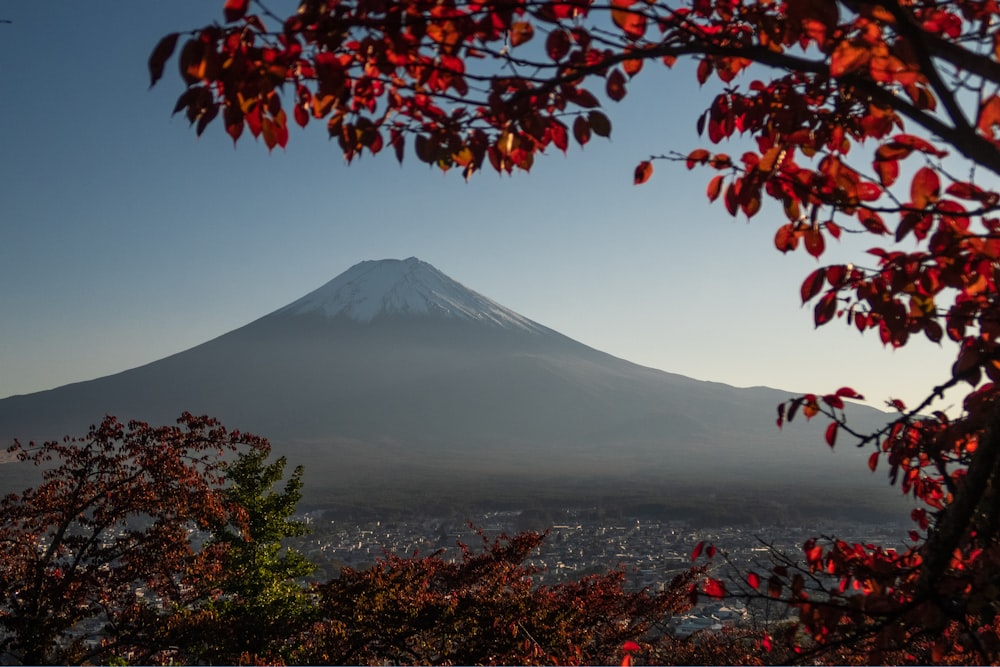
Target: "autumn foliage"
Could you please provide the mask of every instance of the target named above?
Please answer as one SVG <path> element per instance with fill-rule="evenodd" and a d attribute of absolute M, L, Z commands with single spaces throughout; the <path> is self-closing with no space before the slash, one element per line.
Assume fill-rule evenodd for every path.
<path fill-rule="evenodd" d="M 827 418 L 826 444 L 870 447 L 869 467 L 917 501 L 911 547 L 904 552 L 819 538 L 804 544 L 803 562 L 746 577 L 749 590 L 795 604 L 804 630 L 801 652 L 839 651 L 846 645 L 873 662 L 926 643 L 934 662 L 997 662 L 1000 658 L 1000 539 L 1000 389 L 1000 297 L 1000 195 L 992 185 L 1000 171 L 1000 8 L 994 0 L 903 0 L 887 2 L 689 0 L 685 2 L 564 0 L 305 0 L 286 18 L 246 0 L 228 0 L 221 24 L 163 38 L 149 60 L 153 84 L 176 49 L 184 88 L 176 104 L 201 134 L 216 118 L 235 142 L 247 131 L 271 149 L 288 144 L 290 125 L 323 124 L 347 159 L 384 150 L 462 172 L 530 170 L 537 155 L 610 135 L 612 124 L 605 107 L 626 99 L 632 80 L 644 71 L 691 59 L 698 85 L 718 85 L 718 94 L 693 124 L 705 147 L 637 158 L 634 183 L 650 182 L 656 161 L 673 160 L 709 170 L 706 194 L 731 214 L 776 220 L 775 246 L 782 252 L 802 251 L 822 259 L 828 246 L 848 233 L 871 237 L 875 246 L 853 262 L 821 266 L 804 279 L 800 291 L 818 327 L 839 320 L 893 349 L 919 336 L 955 349 L 953 372 L 914 407 L 889 399 L 895 418 L 878 433 L 857 433 L 849 426 L 847 401 L 862 397 L 850 387 L 797 397 L 779 408 L 778 425 L 797 417 Z M 960 412 L 934 411 L 934 398 L 953 387 L 967 388 Z M 719 149 L 734 140 L 738 156 Z"/>
<path fill-rule="evenodd" d="M 703 571 L 699 567 L 677 577 L 665 591 L 656 594 L 624 591 L 625 572 L 618 570 L 550 586 L 537 583 L 541 570 L 526 563 L 544 539 L 538 532 L 492 539 L 480 533 L 483 542 L 477 549 L 461 544 L 461 559 L 451 561 L 438 552 L 422 558 L 388 555 L 367 570 L 344 569 L 339 577 L 319 587 L 321 620 L 293 640 L 299 646 L 290 657 L 295 663 L 371 664 L 388 662 L 398 664 L 612 664 L 621 660 L 623 643 L 647 636 L 661 636 L 667 619 L 690 606 L 688 595 Z"/>
<path fill-rule="evenodd" d="M 481 545 L 461 545 L 459 558 L 440 552 L 402 556 L 388 553 L 368 569 L 345 569 L 328 582 L 308 583 L 314 565 L 287 544 L 287 538 L 305 534 L 306 526 L 292 517 L 299 499 L 301 467 L 280 486 L 286 461 L 268 461 L 269 444 L 263 438 L 226 429 L 213 419 L 184 414 L 176 426 L 156 427 L 134 421 L 124 425 L 110 416 L 83 437 L 56 442 L 15 444 L 9 450 L 22 461 L 43 467 L 40 485 L 0 500 L 0 657 L 26 664 L 389 664 L 590 664 L 618 662 L 625 642 L 650 652 L 671 615 L 687 609 L 706 568 L 698 565 L 678 575 L 663 592 L 626 591 L 623 569 L 551 585 L 538 582 L 542 570 L 528 563 L 545 537 L 537 532 L 491 538 L 480 531 Z"/>
<path fill-rule="evenodd" d="M 157 637 L 170 608 L 192 606 L 207 595 L 223 564 L 223 552 L 214 548 L 199 548 L 193 541 L 194 530 L 209 531 L 228 522 L 232 509 L 221 493 L 224 455 L 241 449 L 266 447 L 264 439 L 226 430 L 211 419 L 184 414 L 176 427 L 154 427 L 138 422 L 123 424 L 110 416 L 83 437 L 38 444 L 17 442 L 8 449 L 20 460 L 44 467 L 42 484 L 18 494 L 7 495 L 0 503 L 0 648 L 27 664 L 80 663 L 104 655 L 135 656 L 138 661 L 156 660 L 161 646 Z M 96 629 L 111 639 L 102 647 L 89 642 Z"/>

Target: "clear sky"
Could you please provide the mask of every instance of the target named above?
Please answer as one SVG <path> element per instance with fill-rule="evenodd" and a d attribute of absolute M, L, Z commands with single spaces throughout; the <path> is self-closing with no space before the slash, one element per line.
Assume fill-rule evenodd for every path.
<path fill-rule="evenodd" d="M 0 61 L 0 397 L 32 392 L 122 371 L 188 348 L 241 326 L 305 294 L 363 259 L 419 257 L 476 291 L 588 345 L 644 365 L 739 386 L 764 385 L 796 391 L 827 391 L 850 384 L 876 403 L 891 396 L 914 402 L 947 377 L 953 348 L 921 342 L 895 352 L 839 322 L 814 331 L 811 307 L 800 307 L 799 284 L 818 263 L 803 252 L 783 257 L 771 244 L 783 213 L 768 203 L 752 222 L 733 218 L 703 195 L 710 173 L 658 161 L 652 181 L 641 187 L 631 185 L 633 167 L 650 154 L 700 147 L 694 123 L 715 92 L 698 87 L 691 68 L 638 78 L 624 101 L 606 108 L 614 124 L 613 137 L 539 159 L 531 173 L 502 178 L 486 172 L 465 183 L 457 171 L 445 174 L 417 162 L 411 148 L 402 168 L 389 153 L 348 165 L 321 129 L 293 130 L 287 151 L 269 152 L 247 135 L 236 148 L 217 123 L 199 140 L 183 118 L 169 116 L 182 85 L 171 60 L 165 80 L 148 91 L 147 57 L 161 35 L 221 20 L 222 0 L 4 1 L 1 5 Z M 833 247 L 828 260 L 858 260 L 871 238 L 862 245 Z"/>

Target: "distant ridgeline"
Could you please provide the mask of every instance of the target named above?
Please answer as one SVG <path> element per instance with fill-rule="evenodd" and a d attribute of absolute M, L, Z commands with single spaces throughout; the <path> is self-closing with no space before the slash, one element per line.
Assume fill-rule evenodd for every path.
<path fill-rule="evenodd" d="M 704 516 L 705 521 L 760 513 L 863 512 L 899 507 L 898 492 L 863 472 L 868 451 L 858 452 L 845 437 L 834 451 L 822 444 L 821 425 L 774 426 L 775 406 L 791 393 L 765 388 L 740 389 L 643 367 L 592 349 L 470 290 L 423 261 L 413 258 L 362 262 L 311 293 L 247 325 L 188 350 L 123 373 L 0 401 L 0 439 L 50 439 L 82 434 L 106 414 L 168 425 L 183 411 L 214 416 L 230 427 L 269 437 L 278 453 L 306 466 L 305 504 L 345 507 L 410 508 L 485 502 L 526 506 L 538 502 L 589 505 L 598 499 L 620 507 L 656 503 Z M 859 426 L 875 427 L 885 416 L 860 405 L 848 412 Z M 0 465 L 2 490 L 21 487 L 24 473 Z"/>

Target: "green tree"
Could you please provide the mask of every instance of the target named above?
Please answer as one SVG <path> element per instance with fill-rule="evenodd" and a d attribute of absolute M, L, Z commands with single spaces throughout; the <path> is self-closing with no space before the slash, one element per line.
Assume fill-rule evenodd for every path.
<path fill-rule="evenodd" d="M 195 611 L 186 611 L 178 627 L 187 627 L 176 636 L 184 646 L 181 652 L 185 659 L 222 663 L 242 662 L 280 655 L 283 640 L 297 632 L 315 616 L 315 597 L 303 580 L 314 572 L 316 566 L 300 553 L 284 544 L 286 538 L 306 535 L 310 531 L 305 523 L 291 518 L 301 497 L 303 467 L 298 465 L 279 491 L 275 489 L 284 476 L 286 460 L 283 456 L 268 464 L 268 451 L 259 449 L 243 453 L 234 461 L 223 466 L 227 482 L 223 495 L 233 509 L 229 522 L 215 529 L 207 548 L 223 547 L 222 572 L 211 600 Z"/>

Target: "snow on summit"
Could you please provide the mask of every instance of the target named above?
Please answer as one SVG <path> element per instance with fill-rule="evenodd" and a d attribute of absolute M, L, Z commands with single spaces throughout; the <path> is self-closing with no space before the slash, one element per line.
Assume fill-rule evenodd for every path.
<path fill-rule="evenodd" d="M 344 317 L 359 322 L 369 322 L 381 316 L 430 316 L 467 320 L 504 328 L 540 333 L 550 330 L 461 285 L 431 265 L 412 256 L 404 260 L 385 259 L 364 261 L 355 265 L 326 284 L 278 311 L 287 314 L 321 313 L 329 318 Z"/>

